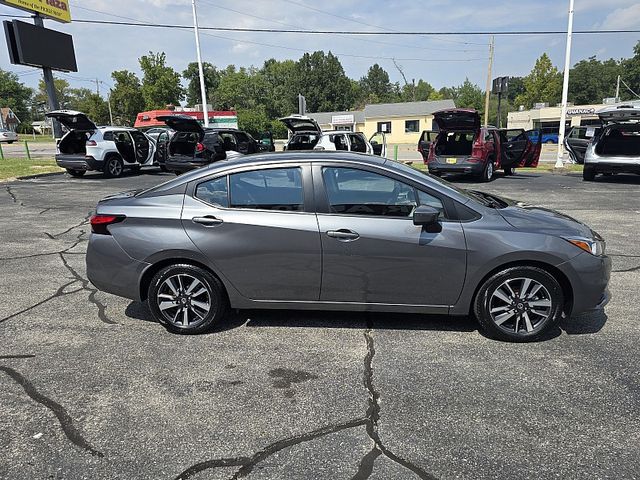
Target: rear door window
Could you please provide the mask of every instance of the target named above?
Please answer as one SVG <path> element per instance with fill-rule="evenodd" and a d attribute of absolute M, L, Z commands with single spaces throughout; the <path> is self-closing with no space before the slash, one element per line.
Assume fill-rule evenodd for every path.
<path fill-rule="evenodd" d="M 230 175 L 229 185 L 230 195 L 230 207 L 235 208 L 288 211 L 304 211 L 304 201 L 301 168 L 291 168 L 264 169 L 238 173 Z"/>
<path fill-rule="evenodd" d="M 350 144 L 351 151 L 363 153 L 366 153 L 367 149 L 366 143 L 364 139 L 361 135 L 357 134 L 349 134 Z"/>

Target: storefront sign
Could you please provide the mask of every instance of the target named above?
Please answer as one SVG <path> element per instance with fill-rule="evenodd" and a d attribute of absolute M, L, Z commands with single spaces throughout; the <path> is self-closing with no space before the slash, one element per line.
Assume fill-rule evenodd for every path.
<path fill-rule="evenodd" d="M 69 5 L 69 0 L 0 0 L 0 4 L 2 4 L 31 12 L 38 13 L 43 16 L 60 22 L 67 23 L 71 22 L 71 17 Z"/>
<path fill-rule="evenodd" d="M 594 115 L 595 113 L 595 108 L 572 108 L 574 109 L 569 109 L 567 110 L 567 114 L 568 116 L 579 115 Z"/>
<path fill-rule="evenodd" d="M 335 125 L 338 124 L 353 124 L 355 120 L 354 119 L 354 115 L 350 114 L 343 114 L 341 115 L 332 115 L 331 119 L 331 123 Z"/>

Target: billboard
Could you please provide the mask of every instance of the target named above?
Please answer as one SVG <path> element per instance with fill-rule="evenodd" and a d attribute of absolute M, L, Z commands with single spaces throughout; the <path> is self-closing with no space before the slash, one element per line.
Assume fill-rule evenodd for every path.
<path fill-rule="evenodd" d="M 67 23 L 71 22 L 71 17 L 69 5 L 69 0 L 0 0 L 0 4 L 2 4 L 31 12 L 39 13 L 41 15 L 47 18 L 61 22 Z"/>
<path fill-rule="evenodd" d="M 3 22 L 8 46 L 11 63 L 39 67 L 48 67 L 55 70 L 78 72 L 72 36 L 46 28 L 15 20 Z"/>

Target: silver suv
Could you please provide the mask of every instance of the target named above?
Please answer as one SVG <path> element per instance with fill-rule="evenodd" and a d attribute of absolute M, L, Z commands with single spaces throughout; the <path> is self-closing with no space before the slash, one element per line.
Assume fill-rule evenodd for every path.
<path fill-rule="evenodd" d="M 597 174 L 611 175 L 617 173 L 631 173 L 640 174 L 640 105 L 620 105 L 603 109 L 597 112 L 604 127 L 595 136 L 587 148 L 584 160 L 583 180 L 588 181 L 593 181 Z"/>

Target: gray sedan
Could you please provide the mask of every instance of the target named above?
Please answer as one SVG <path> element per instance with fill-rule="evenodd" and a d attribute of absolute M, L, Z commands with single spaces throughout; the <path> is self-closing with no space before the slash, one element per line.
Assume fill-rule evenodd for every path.
<path fill-rule="evenodd" d="M 223 319 L 229 309 L 308 309 L 362 311 L 388 311 L 475 316 L 489 336 L 507 341 L 531 341 L 539 338 L 563 317 L 602 307 L 608 302 L 607 286 L 611 265 L 602 238 L 587 226 L 555 211 L 523 205 L 484 192 L 460 190 L 447 182 L 381 157 L 337 152 L 261 154 L 212 164 L 147 190 L 110 196 L 98 204 L 87 253 L 87 274 L 91 282 L 101 290 L 139 301 L 147 301 L 155 319 L 176 333 L 202 333 Z"/>

